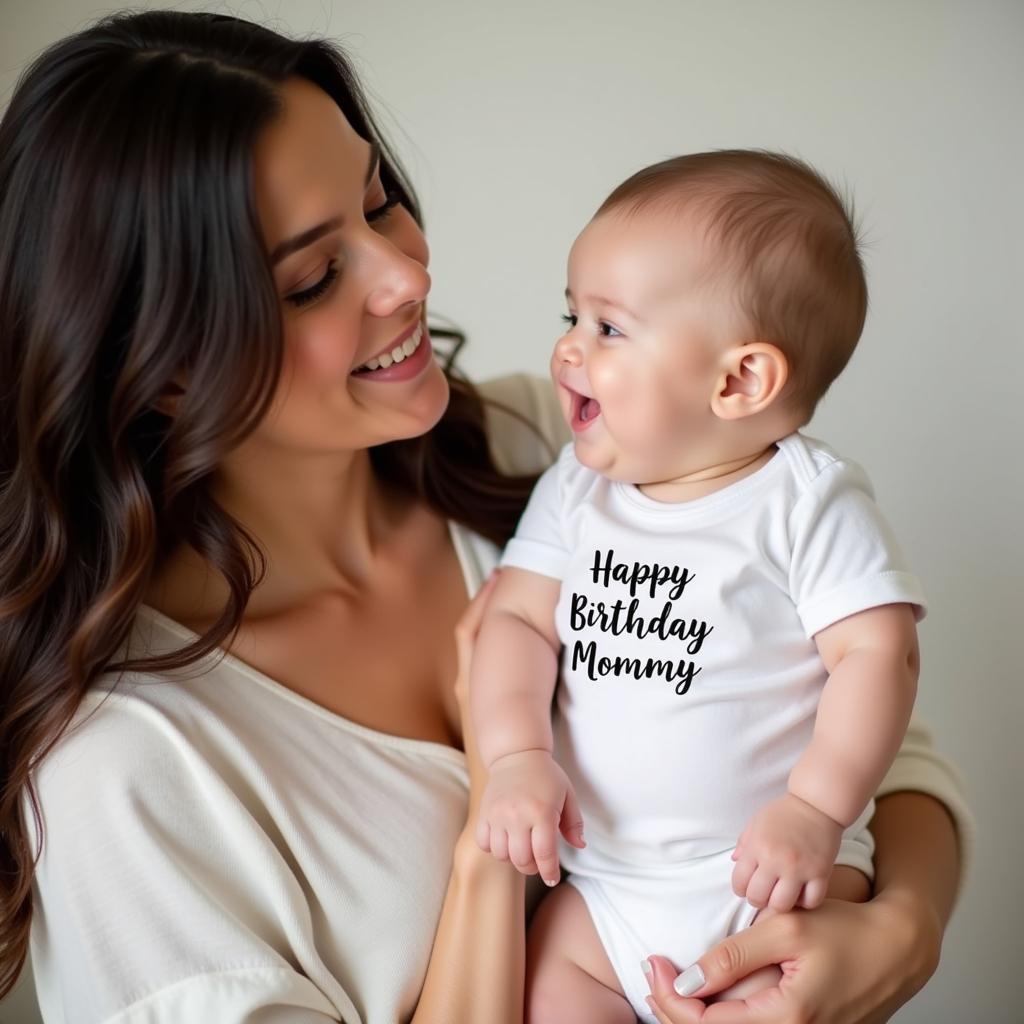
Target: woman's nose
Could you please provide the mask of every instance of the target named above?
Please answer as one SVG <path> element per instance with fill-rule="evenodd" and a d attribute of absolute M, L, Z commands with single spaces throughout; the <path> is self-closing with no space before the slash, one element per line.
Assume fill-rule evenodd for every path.
<path fill-rule="evenodd" d="M 374 248 L 370 290 L 367 296 L 366 307 L 371 315 L 382 317 L 390 316 L 404 306 L 413 303 L 423 303 L 431 289 L 431 278 L 423 262 L 384 239 L 380 238 Z"/>

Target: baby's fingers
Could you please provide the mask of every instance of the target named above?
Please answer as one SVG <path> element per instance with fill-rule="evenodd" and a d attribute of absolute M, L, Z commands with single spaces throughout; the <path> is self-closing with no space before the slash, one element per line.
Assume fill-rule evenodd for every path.
<path fill-rule="evenodd" d="M 490 835 L 491 831 L 489 823 L 483 815 L 479 815 L 478 818 L 475 831 L 475 838 L 478 845 L 483 852 L 491 852 Z"/>
<path fill-rule="evenodd" d="M 566 841 L 577 848 L 583 849 L 586 845 L 583 836 L 584 824 L 581 812 L 573 790 L 570 786 L 566 792 L 562 809 L 559 820 L 559 829 Z"/>
<path fill-rule="evenodd" d="M 813 909 L 820 905 L 824 900 L 827 892 L 828 884 L 828 879 L 820 878 L 813 878 L 804 885 L 802 894 L 799 898 L 799 905 L 807 909 Z"/>
<path fill-rule="evenodd" d="M 757 859 L 749 854 L 742 854 L 737 861 L 732 873 L 732 884 L 733 892 L 738 896 L 746 896 L 750 882 L 757 867 Z"/>
<path fill-rule="evenodd" d="M 512 863 L 520 873 L 527 875 L 536 874 L 538 869 L 534 859 L 531 841 L 531 834 L 529 828 L 514 828 L 509 830 L 508 837 L 508 843 L 509 857 Z"/>
<path fill-rule="evenodd" d="M 560 881 L 560 874 L 556 833 L 554 825 L 541 824 L 532 829 L 532 843 L 533 855 L 538 870 L 544 882 L 549 886 L 555 886 Z"/>
<path fill-rule="evenodd" d="M 768 906 L 772 892 L 778 881 L 778 874 L 763 865 L 758 865 L 746 889 L 746 898 L 748 903 L 757 908 L 764 908 Z"/>
<path fill-rule="evenodd" d="M 509 842 L 507 833 L 505 829 L 498 827 L 492 827 L 490 830 L 490 851 L 495 858 L 499 860 L 509 860 Z"/>
<path fill-rule="evenodd" d="M 797 904 L 803 887 L 802 880 L 798 877 L 789 878 L 781 877 L 772 889 L 767 906 L 779 912 L 785 912 L 790 910 Z"/>

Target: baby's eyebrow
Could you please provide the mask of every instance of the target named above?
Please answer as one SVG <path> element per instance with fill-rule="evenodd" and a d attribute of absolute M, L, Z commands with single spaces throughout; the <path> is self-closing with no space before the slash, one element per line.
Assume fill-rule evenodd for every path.
<path fill-rule="evenodd" d="M 622 304 L 603 296 L 592 294 L 584 296 L 584 300 L 593 304 L 613 307 L 625 313 L 634 320 L 641 323 L 645 322 L 643 318 Z M 565 297 L 571 302 L 573 299 L 570 289 L 565 290 Z"/>

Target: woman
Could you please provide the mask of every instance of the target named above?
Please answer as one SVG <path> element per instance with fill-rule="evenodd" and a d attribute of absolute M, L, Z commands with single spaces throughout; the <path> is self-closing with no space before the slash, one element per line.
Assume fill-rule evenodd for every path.
<path fill-rule="evenodd" d="M 476 391 L 434 363 L 425 315 L 428 255 L 413 197 L 375 127 L 346 61 L 325 42 L 294 42 L 237 18 L 151 11 L 111 17 L 45 51 L 24 74 L 0 126 L 0 742 L 5 760 L 0 822 L 3 880 L 0 985 L 13 984 L 30 939 L 43 1016 L 70 1021 L 520 1021 L 525 900 L 519 873 L 478 851 L 469 828 L 481 775 L 458 692 L 486 588 L 470 603 L 514 525 L 536 474 L 562 439 L 545 384 L 518 377 L 497 384 L 486 412 Z M 758 925 L 702 959 L 706 995 L 768 963 L 784 964 L 783 984 L 747 1004 L 715 1003 L 704 1019 L 881 1021 L 932 973 L 957 884 L 956 831 L 970 826 L 950 773 L 919 730 L 906 743 L 876 814 L 878 894 L 868 905 L 827 905 Z M 672 995 L 673 969 L 655 958 L 653 997 L 665 1022 L 700 1019 L 706 1002 Z"/>

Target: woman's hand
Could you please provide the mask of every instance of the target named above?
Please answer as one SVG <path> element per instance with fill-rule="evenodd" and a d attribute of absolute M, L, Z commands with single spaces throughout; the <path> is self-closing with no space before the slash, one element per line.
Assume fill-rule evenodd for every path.
<path fill-rule="evenodd" d="M 651 1009 L 661 1024 L 792 1024 L 882 1024 L 921 988 L 937 968 L 942 932 L 941 922 L 918 902 L 882 892 L 867 904 L 828 899 L 813 911 L 797 910 L 756 921 L 750 928 L 717 944 L 696 963 L 707 982 L 692 991 L 695 998 L 681 998 L 672 987 L 678 973 L 665 957 L 651 956 Z M 768 964 L 778 964 L 783 974 L 778 984 L 742 999 L 728 999 L 707 1006 L 704 1000 Z"/>

